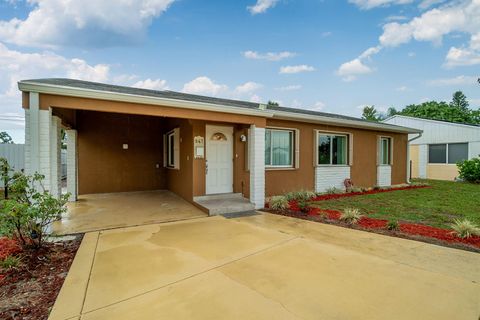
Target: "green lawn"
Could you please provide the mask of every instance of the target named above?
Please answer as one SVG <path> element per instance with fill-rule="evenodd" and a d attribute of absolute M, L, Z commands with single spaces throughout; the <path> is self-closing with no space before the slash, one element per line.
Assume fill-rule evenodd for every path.
<path fill-rule="evenodd" d="M 437 227 L 448 228 L 454 219 L 462 218 L 466 218 L 480 226 L 480 185 L 446 181 L 422 180 L 416 180 L 420 182 L 427 182 L 431 187 L 429 188 L 387 192 L 378 194 L 348 197 L 336 200 L 320 201 L 314 205 L 324 209 L 334 209 L 341 210 L 345 208 L 357 208 L 370 217 L 375 218 L 423 223 L 429 225 Z"/>

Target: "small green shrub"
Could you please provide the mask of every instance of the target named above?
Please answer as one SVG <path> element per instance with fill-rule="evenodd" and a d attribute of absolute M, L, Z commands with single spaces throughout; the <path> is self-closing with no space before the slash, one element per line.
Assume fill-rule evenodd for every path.
<path fill-rule="evenodd" d="M 0 260 L 0 268 L 8 270 L 9 269 L 16 268 L 20 265 L 21 259 L 18 257 L 13 256 L 9 256 L 2 260 Z"/>
<path fill-rule="evenodd" d="M 480 183 L 480 158 L 474 158 L 470 160 L 467 160 L 457 163 L 457 166 L 459 170 L 459 174 L 460 178 L 468 182 L 475 183 Z"/>
<path fill-rule="evenodd" d="M 354 224 L 358 223 L 358 222 L 362 216 L 362 215 L 359 210 L 360 209 L 354 208 L 348 208 L 344 209 L 339 219 L 350 224 Z"/>
<path fill-rule="evenodd" d="M 285 194 L 286 199 L 289 201 L 295 200 L 296 201 L 304 201 L 309 200 L 316 196 L 317 195 L 315 192 L 307 190 L 301 190 L 299 191 L 295 191 Z"/>
<path fill-rule="evenodd" d="M 288 208 L 289 204 L 289 203 L 286 197 L 284 196 L 272 196 L 269 201 L 269 207 L 275 210 L 284 210 Z"/>
<path fill-rule="evenodd" d="M 469 238 L 474 235 L 479 235 L 480 237 L 480 228 L 470 221 L 468 219 L 460 220 L 455 219 L 454 222 L 451 227 L 454 231 L 455 234 L 460 238 Z"/>
<path fill-rule="evenodd" d="M 387 222 L 386 228 L 389 230 L 390 230 L 394 231 L 399 230 L 399 224 L 397 220 L 391 220 Z"/>
<path fill-rule="evenodd" d="M 326 195 L 327 194 L 338 194 L 343 193 L 345 192 L 341 189 L 336 187 L 330 187 L 325 190 Z"/>
<path fill-rule="evenodd" d="M 304 200 L 299 200 L 298 202 L 298 206 L 301 212 L 305 213 L 308 212 L 308 202 Z"/>

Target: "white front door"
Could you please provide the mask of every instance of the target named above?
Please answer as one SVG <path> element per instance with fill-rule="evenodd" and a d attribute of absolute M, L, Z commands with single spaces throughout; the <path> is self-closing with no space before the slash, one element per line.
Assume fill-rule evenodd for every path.
<path fill-rule="evenodd" d="M 233 127 L 221 126 L 214 126 L 206 125 L 206 194 L 230 193 L 233 192 Z"/>

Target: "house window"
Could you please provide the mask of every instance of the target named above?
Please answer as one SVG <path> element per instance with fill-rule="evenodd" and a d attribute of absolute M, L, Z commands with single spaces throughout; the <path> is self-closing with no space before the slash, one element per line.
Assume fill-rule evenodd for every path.
<path fill-rule="evenodd" d="M 380 140 L 380 155 L 379 153 L 380 159 L 380 165 L 391 165 L 391 150 L 392 152 L 391 145 L 391 138 L 385 137 L 381 137 Z"/>
<path fill-rule="evenodd" d="M 460 161 L 468 159 L 468 143 L 454 143 L 450 144 L 435 144 L 429 145 L 429 155 L 428 162 L 431 164 L 454 164 Z"/>
<path fill-rule="evenodd" d="M 293 167 L 293 145 L 294 131 L 290 130 L 272 129 L 266 129 L 265 134 L 265 165 L 268 167 Z"/>
<path fill-rule="evenodd" d="M 164 166 L 168 168 L 179 169 L 179 143 L 180 139 L 179 134 L 179 128 L 177 128 L 165 134 L 164 135 Z"/>
<path fill-rule="evenodd" d="M 346 165 L 348 162 L 348 139 L 347 135 L 338 135 L 332 134 L 318 133 L 318 165 Z"/>

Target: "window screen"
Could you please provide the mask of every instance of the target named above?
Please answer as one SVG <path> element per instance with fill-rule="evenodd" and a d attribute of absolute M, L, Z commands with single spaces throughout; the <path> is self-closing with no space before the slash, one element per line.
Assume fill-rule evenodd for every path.
<path fill-rule="evenodd" d="M 448 147 L 448 163 L 450 164 L 454 164 L 460 161 L 462 161 L 468 159 L 468 143 L 458 143 L 454 144 L 449 144 Z"/>
<path fill-rule="evenodd" d="M 293 131 L 285 130 L 277 130 L 267 129 L 265 137 L 265 164 L 268 166 L 272 166 L 289 167 L 293 165 Z"/>
<path fill-rule="evenodd" d="M 447 161 L 446 144 L 438 144 L 434 145 L 429 145 L 429 163 L 435 164 L 442 163 L 444 164 L 448 162 Z"/>

